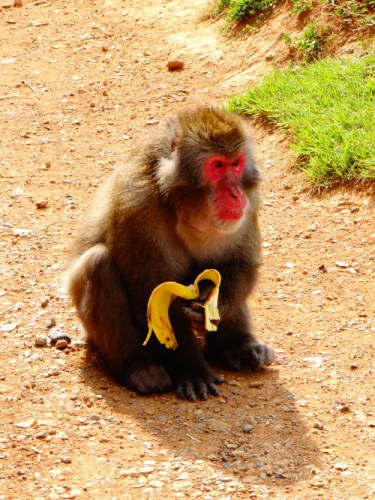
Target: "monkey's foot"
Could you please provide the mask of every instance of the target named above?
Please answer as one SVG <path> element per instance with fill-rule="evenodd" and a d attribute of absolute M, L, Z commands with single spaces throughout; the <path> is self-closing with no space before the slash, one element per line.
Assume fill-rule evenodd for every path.
<path fill-rule="evenodd" d="M 219 392 L 216 386 L 222 384 L 224 381 L 224 379 L 211 374 L 206 377 L 188 378 L 181 380 L 177 383 L 177 395 L 182 399 L 188 400 L 194 402 L 197 400 L 197 397 L 202 400 L 207 400 L 209 394 L 214 396 L 218 396 Z"/>
<path fill-rule="evenodd" d="M 172 382 L 169 375 L 162 365 L 144 361 L 140 361 L 134 364 L 127 378 L 127 386 L 142 395 L 167 392 L 172 388 Z"/>
<path fill-rule="evenodd" d="M 254 371 L 264 366 L 269 365 L 274 361 L 274 353 L 273 349 L 264 344 L 256 342 L 248 342 L 236 348 L 225 350 L 222 354 L 222 359 L 226 367 L 233 371 L 249 370 Z"/>

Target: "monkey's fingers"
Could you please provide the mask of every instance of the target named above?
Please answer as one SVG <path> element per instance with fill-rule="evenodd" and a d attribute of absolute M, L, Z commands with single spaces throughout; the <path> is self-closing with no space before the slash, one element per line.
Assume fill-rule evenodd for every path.
<path fill-rule="evenodd" d="M 192 306 L 190 307 L 186 306 L 182 308 L 182 309 L 184 313 L 191 321 L 204 324 L 205 316 L 204 308 L 201 304 L 201 309 L 202 310 L 198 311 Z"/>
<path fill-rule="evenodd" d="M 199 303 L 203 304 L 209 297 L 215 288 L 215 283 L 209 280 L 205 279 L 200 281 L 199 281 L 198 285 L 199 289 Z"/>

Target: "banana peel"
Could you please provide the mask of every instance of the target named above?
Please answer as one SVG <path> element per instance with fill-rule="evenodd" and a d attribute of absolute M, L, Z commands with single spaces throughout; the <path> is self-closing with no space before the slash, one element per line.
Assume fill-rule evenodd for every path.
<path fill-rule="evenodd" d="M 164 282 L 157 286 L 153 291 L 149 299 L 147 308 L 148 328 L 148 333 L 143 345 L 146 345 L 154 332 L 159 342 L 167 348 L 175 350 L 178 346 L 168 314 L 170 304 L 174 298 L 179 297 L 189 300 L 194 300 L 198 299 L 200 294 L 198 285 L 201 280 L 211 280 L 215 285 L 214 289 L 211 291 L 203 305 L 205 314 L 205 329 L 208 331 L 216 331 L 218 326 L 212 322 L 220 319 L 218 304 L 219 288 L 221 281 L 221 275 L 216 269 L 207 269 L 200 273 L 192 285 L 185 286 L 176 282 Z"/>

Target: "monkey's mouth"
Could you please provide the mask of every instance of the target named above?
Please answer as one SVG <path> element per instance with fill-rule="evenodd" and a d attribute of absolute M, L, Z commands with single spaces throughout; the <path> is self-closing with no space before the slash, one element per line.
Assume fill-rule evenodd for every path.
<path fill-rule="evenodd" d="M 231 222 L 231 221 L 235 222 L 240 220 L 245 212 L 240 208 L 236 209 L 229 209 L 223 210 L 218 213 L 218 217 L 220 221 L 227 222 Z"/>

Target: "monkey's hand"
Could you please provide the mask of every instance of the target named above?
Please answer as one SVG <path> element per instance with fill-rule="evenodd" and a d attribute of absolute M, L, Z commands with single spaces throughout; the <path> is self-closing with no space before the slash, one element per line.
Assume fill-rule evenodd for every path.
<path fill-rule="evenodd" d="M 222 384 L 224 381 L 224 379 L 211 373 L 204 377 L 185 378 L 178 381 L 177 386 L 177 395 L 182 399 L 194 402 L 197 400 L 197 397 L 202 400 L 207 400 L 208 395 L 218 396 L 219 392 L 216 386 Z"/>
<path fill-rule="evenodd" d="M 191 320 L 193 330 L 198 333 L 202 333 L 206 332 L 206 322 L 205 303 L 216 287 L 212 281 L 208 280 L 203 280 L 198 283 L 199 289 L 199 297 L 195 300 L 190 302 L 190 304 L 182 308 L 185 315 Z M 219 324 L 219 319 L 211 319 L 211 323 L 216 326 Z"/>
<path fill-rule="evenodd" d="M 153 332 L 154 331 L 160 343 L 164 344 L 168 348 L 176 349 L 178 345 L 169 317 L 169 306 L 175 297 L 179 297 L 188 301 L 193 301 L 203 307 L 203 315 L 205 327 L 204 330 L 213 331 L 217 329 L 215 322 L 219 319 L 218 302 L 219 287 L 221 282 L 221 275 L 216 269 L 208 269 L 199 274 L 193 285 L 187 286 L 174 282 L 164 282 L 157 286 L 153 291 L 148 302 L 147 313 L 149 330 L 143 345 L 147 344 Z M 195 310 L 191 307 L 187 307 L 188 313 L 184 313 L 197 323 L 197 328 L 201 329 L 201 311 Z"/>

